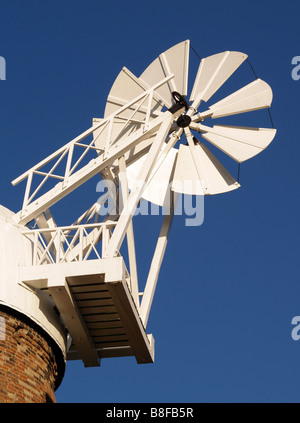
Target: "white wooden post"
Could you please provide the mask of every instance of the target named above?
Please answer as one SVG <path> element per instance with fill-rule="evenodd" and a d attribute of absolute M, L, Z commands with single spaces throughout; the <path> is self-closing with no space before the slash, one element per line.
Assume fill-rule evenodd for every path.
<path fill-rule="evenodd" d="M 147 159 L 128 198 L 128 203 L 126 209 L 124 208 L 121 214 L 110 241 L 106 253 L 106 258 L 113 258 L 117 253 L 122 243 L 128 227 L 138 203 L 144 190 L 152 170 L 155 164 L 160 151 L 167 136 L 175 116 L 169 112 L 165 112 L 166 116 L 161 125 L 155 138 L 148 154 Z"/>
<path fill-rule="evenodd" d="M 129 263 L 130 269 L 130 273 L 131 287 L 132 295 L 136 304 L 137 309 L 139 309 L 139 298 L 138 277 L 135 248 L 133 225 L 132 219 L 129 223 L 127 231 L 127 242 Z M 124 208 L 126 209 L 128 204 L 128 183 L 126 173 L 126 167 L 125 158 L 123 155 L 119 160 L 119 167 L 120 171 L 119 176 L 121 187 Z"/>
<path fill-rule="evenodd" d="M 168 238 L 172 223 L 174 215 L 174 202 L 172 197 L 171 202 L 169 214 L 166 214 L 164 218 L 159 236 L 153 257 L 150 268 L 141 303 L 140 312 L 140 316 L 143 323 L 145 328 L 146 327 L 152 303 L 155 291 L 160 269 L 163 259 L 167 244 Z"/>

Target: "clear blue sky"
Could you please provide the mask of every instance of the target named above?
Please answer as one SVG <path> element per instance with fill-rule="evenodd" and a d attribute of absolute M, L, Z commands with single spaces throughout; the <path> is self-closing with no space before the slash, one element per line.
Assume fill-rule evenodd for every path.
<path fill-rule="evenodd" d="M 299 24 L 300 5 L 294 1 L 243 1 L 185 2 L 174 0 L 143 2 L 135 0 L 102 2 L 94 0 L 11 1 L 0 4 L 0 56 L 5 57 L 7 65 L 7 81 L 0 81 L 0 180 L 1 204 L 16 212 L 21 208 L 23 187 L 12 188 L 10 181 L 90 126 L 92 117 L 102 117 L 108 92 L 120 69 L 125 66 L 138 76 L 155 57 L 178 42 L 188 39 L 201 58 L 230 49 L 247 53 L 256 73 L 270 84 L 273 90 L 272 117 L 278 132 L 274 141 L 266 151 L 241 166 L 241 188 L 231 193 L 205 199 L 205 223 L 197 228 L 185 227 L 183 216 L 175 219 L 160 276 L 147 330 L 156 340 L 156 359 L 153 365 L 137 365 L 134 358 L 104 359 L 100 368 L 85 369 L 81 362 L 67 363 L 65 378 L 56 393 L 57 402 L 300 402 L 300 343 L 291 339 L 292 317 L 300 315 L 299 232 L 300 82 L 291 79 L 292 57 L 300 55 Z M 135 225 L 139 234 L 138 260 L 141 277 L 145 276 L 152 246 L 151 235 L 159 219 L 145 217 Z M 89 206 L 96 197 L 94 181 L 88 189 L 80 192 L 79 203 Z M 270 126 L 266 110 L 260 112 L 259 125 Z M 252 80 L 251 69 L 244 63 L 246 75 Z M 197 58 L 191 51 L 191 59 L 196 70 Z M 72 223 L 66 216 L 65 223 Z"/>

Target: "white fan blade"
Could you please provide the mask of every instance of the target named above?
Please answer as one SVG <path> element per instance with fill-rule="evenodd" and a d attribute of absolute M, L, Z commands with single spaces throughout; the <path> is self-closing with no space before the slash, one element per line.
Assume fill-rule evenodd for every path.
<path fill-rule="evenodd" d="M 170 203 L 170 181 L 174 166 L 178 150 L 173 148 L 167 153 L 161 166 L 155 166 L 149 178 L 150 181 L 142 194 L 142 198 L 150 202 L 163 207 L 168 207 Z M 127 175 L 129 190 L 135 184 L 140 171 L 147 160 L 147 155 L 144 155 L 134 163 L 127 167 Z M 160 161 L 160 157 L 159 155 L 157 162 L 159 165 Z"/>
<path fill-rule="evenodd" d="M 239 188 L 239 184 L 221 164 L 216 158 L 208 149 L 204 144 L 196 144 L 192 152 L 189 146 L 180 145 L 177 162 L 175 168 L 174 176 L 172 186 L 173 191 L 184 194 L 207 195 L 212 195 L 227 192 Z M 194 160 L 198 160 L 198 167 L 195 166 Z"/>
<path fill-rule="evenodd" d="M 104 116 L 107 117 L 135 98 L 144 93 L 149 87 L 140 80 L 125 67 L 123 68 L 117 77 L 112 87 L 108 96 Z M 146 114 L 146 109 L 147 103 L 134 114 L 133 119 L 138 121 L 144 119 Z M 152 110 L 160 110 L 163 106 L 162 102 L 154 94 L 152 104 Z M 124 111 L 121 116 L 124 118 L 129 118 L 137 105 L 134 105 Z"/>
<path fill-rule="evenodd" d="M 141 81 L 125 67 L 124 67 L 117 77 L 112 87 L 108 96 L 104 116 L 105 118 L 116 112 L 122 107 L 145 92 L 149 87 Z M 108 126 L 99 130 L 94 132 L 95 146 L 104 150 L 106 144 L 106 140 L 109 132 L 112 140 L 116 137 L 120 138 L 128 135 L 139 128 L 146 117 L 147 111 L 147 98 L 145 104 L 140 106 L 136 112 L 135 109 L 140 105 L 141 101 L 123 110 L 114 121 L 112 128 Z M 163 101 L 154 93 L 151 106 L 152 113 L 161 110 L 163 106 Z M 143 143 L 142 149 L 148 143 Z M 95 119 L 94 124 L 100 121 Z M 150 119 L 156 117 L 150 115 Z"/>
<path fill-rule="evenodd" d="M 201 128 L 201 135 L 208 141 L 220 149 L 235 160 L 240 163 L 253 157 L 265 149 L 272 141 L 276 133 L 276 129 L 260 128 L 234 127 L 235 126 L 220 126 L 216 125 L 211 128 L 203 125 L 199 125 Z"/>
<path fill-rule="evenodd" d="M 157 92 L 164 101 L 167 107 L 170 107 L 174 102 L 172 95 L 172 91 L 176 91 L 183 95 L 187 95 L 188 74 L 189 54 L 189 49 L 190 43 L 188 39 L 174 46 L 163 53 L 149 65 L 147 69 L 142 74 L 139 79 L 149 86 L 153 86 L 167 76 L 172 74 L 176 75 L 168 83 L 158 89 Z"/>
<path fill-rule="evenodd" d="M 190 101 L 198 100 L 199 101 L 208 101 L 211 97 L 224 83 L 234 72 L 248 57 L 245 53 L 227 51 L 225 52 L 210 56 L 201 60 L 191 95 Z"/>
<path fill-rule="evenodd" d="M 229 96 L 209 107 L 209 110 L 200 115 L 204 118 L 210 116 L 214 118 L 222 117 L 242 113 L 270 107 L 272 102 L 273 95 L 270 87 L 267 83 L 260 79 L 257 79 Z"/>
<path fill-rule="evenodd" d="M 175 166 L 175 170 L 171 188 L 174 192 L 183 194 L 192 195 L 204 195 L 204 190 L 203 190 L 201 181 L 199 178 L 197 170 L 194 164 L 190 149 L 182 144 L 180 144 L 179 147 L 177 159 Z"/>

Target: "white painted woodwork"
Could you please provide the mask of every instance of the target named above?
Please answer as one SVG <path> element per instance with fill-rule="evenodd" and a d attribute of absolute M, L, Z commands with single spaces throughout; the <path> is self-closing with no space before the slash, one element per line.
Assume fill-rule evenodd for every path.
<path fill-rule="evenodd" d="M 22 283 L 18 284 L 21 267 L 26 266 L 32 267 L 33 245 L 30 239 L 24 236 L 22 232 L 25 228 L 14 223 L 14 213 L 0 205 L 0 300 L 0 304 L 7 306 L 25 315 L 42 328 L 56 343 L 60 349 L 64 357 L 66 357 L 66 342 L 65 329 L 57 315 L 54 308 L 55 304 L 51 298 L 43 292 L 34 290 Z M 42 248 L 38 243 L 37 248 Z"/>
<path fill-rule="evenodd" d="M 246 54 L 238 52 L 227 51 L 225 52 L 216 54 L 208 57 L 201 60 L 190 98 L 192 102 L 208 101 L 213 95 L 248 57 Z M 199 104 L 195 105 L 197 109 Z"/>
<path fill-rule="evenodd" d="M 163 148 L 159 155 L 158 161 L 150 175 L 148 184 L 142 194 L 142 198 L 152 203 L 163 207 L 167 207 L 170 201 L 170 180 L 175 164 L 178 150 L 173 148 L 165 157 Z M 128 179 L 129 187 L 132 188 L 141 170 L 144 166 L 147 160 L 147 156 L 143 156 L 137 161 L 128 167 L 127 171 L 128 173 Z M 160 166 L 160 157 L 162 161 Z"/>
<path fill-rule="evenodd" d="M 135 185 L 132 190 L 129 196 L 126 209 L 123 209 L 106 251 L 107 257 L 112 257 L 116 255 L 124 238 L 127 228 L 133 216 L 135 210 L 144 190 L 146 184 L 155 164 L 162 146 L 165 140 L 174 119 L 174 115 L 166 111 L 167 114 L 158 131 L 147 157 L 147 161 L 144 167 L 142 168 Z M 175 115 L 179 116 L 179 111 Z"/>
<path fill-rule="evenodd" d="M 253 157 L 265 149 L 271 142 L 275 136 L 277 130 L 266 128 L 256 128 L 225 126 L 218 126 L 216 125 L 211 128 L 200 124 L 192 125 L 190 127 L 200 131 L 203 138 L 210 142 L 235 160 L 240 163 Z"/>
<path fill-rule="evenodd" d="M 174 74 L 176 76 L 166 84 L 159 88 L 157 92 L 164 101 L 167 107 L 170 107 L 174 102 L 172 95 L 172 91 L 176 91 L 183 95 L 187 95 L 188 74 L 189 52 L 190 41 L 186 40 L 172 47 L 160 55 L 153 61 L 141 75 L 139 79 L 149 86 L 152 86 L 168 75 Z"/>
<path fill-rule="evenodd" d="M 239 184 L 205 145 L 194 138 L 192 131 L 197 131 L 206 140 L 240 163 L 256 155 L 268 146 L 276 134 L 276 129 L 239 127 L 216 125 L 211 127 L 202 123 L 207 119 L 233 115 L 270 107 L 272 100 L 272 90 L 266 82 L 258 79 L 209 107 L 205 112 L 197 113 L 201 101 L 208 101 L 247 58 L 247 54 L 228 51 L 210 56 L 201 60 L 193 86 L 188 110 L 173 108 L 175 101 L 172 91 L 187 96 L 189 55 L 190 42 L 186 40 L 161 53 L 138 78 L 124 66 L 110 89 L 103 118 L 94 118 L 91 127 L 14 180 L 13 185 L 26 181 L 22 210 L 15 214 L 0 206 L 0 247 L 1 255 L 0 302 L 24 313 L 46 330 L 58 344 L 68 359 L 81 359 L 86 366 L 98 366 L 101 358 L 135 356 L 138 363 L 151 363 L 154 359 L 154 339 L 145 330 L 152 304 L 173 218 L 173 196 L 178 193 L 192 195 L 211 195 L 223 193 L 239 188 Z M 114 191 L 107 183 L 108 195 L 117 208 L 114 217 L 107 215 L 100 223 L 96 217 L 101 203 L 96 203 L 80 216 L 71 226 L 57 227 L 49 208 L 87 181 L 98 174 L 108 182 L 113 183 Z M 141 198 L 170 209 L 163 221 L 143 293 L 139 293 L 138 276 L 132 218 Z M 129 272 L 119 251 L 126 235 L 129 263 Z M 66 351 L 65 329 L 72 336 L 71 347 Z M 40 192 L 51 180 L 53 185 L 44 194 Z M 37 225 L 33 230 L 25 227 L 33 219 Z M 119 205 L 118 191 L 122 191 L 123 209 Z M 185 113 L 189 118 L 181 118 L 185 125 L 176 120 Z M 54 311 L 54 304 L 60 312 L 60 320 Z M 83 162 L 92 154 L 92 158 L 84 166 Z M 42 181 L 35 184 L 37 175 Z M 74 154 L 81 150 L 79 157 Z"/>
<path fill-rule="evenodd" d="M 213 118 L 218 118 L 231 115 L 248 112 L 270 107 L 272 102 L 273 95 L 270 87 L 267 83 L 260 79 L 256 79 L 256 80 L 218 102 L 209 107 L 208 111 L 203 113 L 201 117 L 210 116 Z"/>
<path fill-rule="evenodd" d="M 130 278 L 132 296 L 133 296 L 136 306 L 139 307 L 139 299 L 138 276 L 136 258 L 134 237 L 133 224 L 132 219 L 129 223 L 126 235 L 127 237 L 127 242 L 129 262 L 131 279 Z M 120 171 L 119 176 L 121 188 L 123 203 L 125 209 L 127 209 L 128 203 L 128 182 L 127 178 L 126 171 L 125 157 L 123 155 L 119 160 L 119 167 Z"/>
<path fill-rule="evenodd" d="M 41 196 L 18 213 L 16 217 L 17 221 L 22 224 L 26 224 L 64 197 L 111 164 L 119 157 L 123 155 L 137 144 L 144 137 L 143 127 L 129 136 L 126 140 L 112 146 L 106 155 L 101 155 L 90 162 L 68 177 L 68 181 L 65 184 L 61 182 L 59 183 L 53 188 Z M 149 130 L 158 128 L 166 117 L 164 115 L 158 117 L 149 123 Z M 33 169 L 22 175 L 22 179 L 30 175 L 33 171 Z"/>
<path fill-rule="evenodd" d="M 87 367 L 99 365 L 99 359 L 103 358 L 130 355 L 134 355 L 138 363 L 150 363 L 154 361 L 154 340 L 152 336 L 146 334 L 145 329 L 140 320 L 138 312 L 126 281 L 126 269 L 122 257 L 112 259 L 98 260 L 90 260 L 83 262 L 79 262 L 26 266 L 20 268 L 19 281 L 30 287 L 39 288 L 43 292 L 47 292 L 53 296 L 58 309 L 72 338 L 72 344 L 70 352 L 70 359 L 81 359 Z"/>
<path fill-rule="evenodd" d="M 182 144 L 179 147 L 178 155 L 175 170 L 174 177 L 172 183 L 172 190 L 177 193 L 189 195 L 204 195 L 204 191 L 202 187 L 202 183 L 199 177 L 196 166 L 194 165 L 190 149 Z"/>
<path fill-rule="evenodd" d="M 170 209 L 170 213 L 166 214 L 164 218 L 153 257 L 152 260 L 142 299 L 140 310 L 140 316 L 143 323 L 146 328 L 152 304 L 155 292 L 160 269 L 163 259 L 166 248 L 174 214 L 174 205 Z"/>

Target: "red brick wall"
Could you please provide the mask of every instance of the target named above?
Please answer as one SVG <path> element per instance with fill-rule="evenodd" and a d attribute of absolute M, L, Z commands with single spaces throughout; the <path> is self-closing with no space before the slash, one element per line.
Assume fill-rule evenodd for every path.
<path fill-rule="evenodd" d="M 17 317 L 0 309 L 0 403 L 37 403 L 56 402 L 54 392 L 57 379 L 59 373 L 55 355 L 52 349 L 42 335 L 34 328 L 25 323 Z"/>

